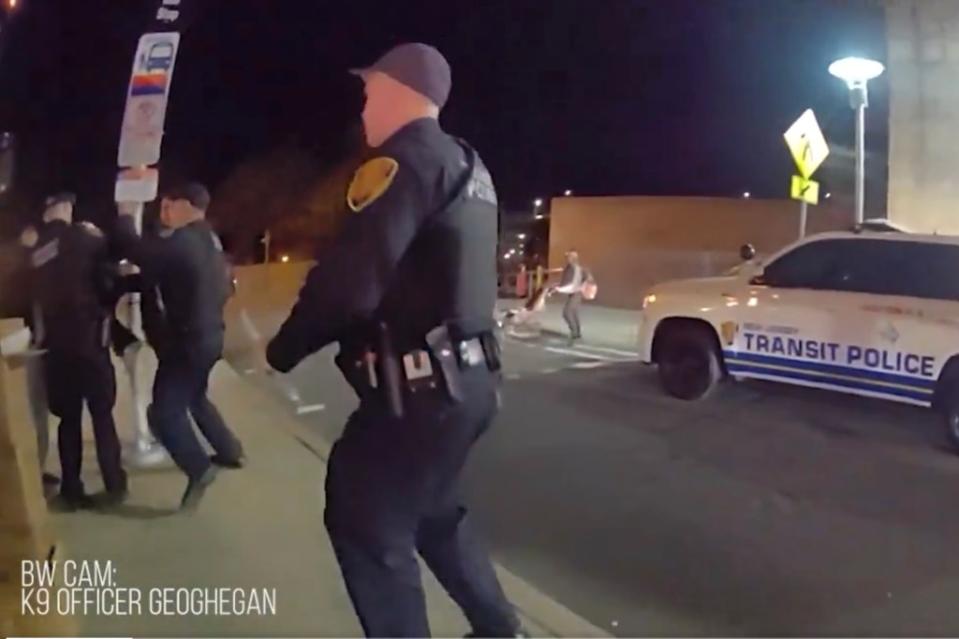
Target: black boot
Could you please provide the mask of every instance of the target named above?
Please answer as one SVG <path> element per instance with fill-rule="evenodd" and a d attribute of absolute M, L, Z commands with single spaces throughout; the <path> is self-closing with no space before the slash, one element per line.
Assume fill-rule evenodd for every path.
<path fill-rule="evenodd" d="M 241 452 L 237 457 L 227 457 L 218 453 L 211 456 L 210 460 L 212 464 L 221 468 L 232 469 L 240 469 L 244 467 L 246 463 L 246 456 Z"/>
<path fill-rule="evenodd" d="M 186 489 L 181 500 L 180 510 L 186 512 L 195 512 L 207 489 L 215 480 L 217 473 L 217 468 L 211 465 L 198 479 L 190 479 Z"/>

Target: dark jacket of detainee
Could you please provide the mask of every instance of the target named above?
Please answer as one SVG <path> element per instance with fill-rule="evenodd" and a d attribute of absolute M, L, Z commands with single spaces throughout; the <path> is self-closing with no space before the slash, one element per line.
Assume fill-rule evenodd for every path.
<path fill-rule="evenodd" d="M 39 346 L 57 351 L 87 354 L 106 346 L 108 339 L 107 326 L 109 310 L 98 286 L 98 279 L 109 258 L 107 242 L 101 231 L 88 223 L 70 224 L 55 219 L 39 229 L 39 239 L 29 256 L 31 297 L 40 313 L 32 327 Z"/>

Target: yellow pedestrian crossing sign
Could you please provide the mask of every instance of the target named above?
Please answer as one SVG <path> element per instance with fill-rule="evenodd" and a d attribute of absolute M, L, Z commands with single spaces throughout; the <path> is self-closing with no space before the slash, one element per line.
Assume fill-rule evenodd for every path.
<path fill-rule="evenodd" d="M 799 173 L 804 178 L 810 178 L 829 154 L 829 149 L 812 109 L 807 109 L 785 133 L 784 138 L 795 162 Z"/>
<path fill-rule="evenodd" d="M 814 205 L 818 205 L 819 195 L 819 183 L 805 178 L 801 176 L 793 176 L 791 184 L 791 198 Z"/>

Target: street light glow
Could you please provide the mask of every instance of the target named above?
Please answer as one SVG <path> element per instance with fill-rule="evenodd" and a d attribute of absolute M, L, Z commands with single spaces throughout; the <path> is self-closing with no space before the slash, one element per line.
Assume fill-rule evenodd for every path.
<path fill-rule="evenodd" d="M 523 240 L 527 237 L 525 233 L 521 233 L 517 236 L 519 240 Z"/>
<path fill-rule="evenodd" d="M 847 57 L 834 62 L 827 68 L 830 74 L 846 82 L 849 87 L 863 84 L 877 77 L 883 73 L 885 66 L 881 63 L 874 60 L 856 57 Z"/>
<path fill-rule="evenodd" d="M 545 216 L 541 214 L 536 214 L 534 217 L 535 220 L 541 220 L 545 219 Z"/>
<path fill-rule="evenodd" d="M 282 255 L 281 258 L 281 262 L 283 263 L 287 263 L 291 260 L 290 259 L 289 255 Z"/>
<path fill-rule="evenodd" d="M 865 199 L 865 112 L 868 105 L 868 81 L 882 74 L 884 67 L 880 62 L 868 59 L 851 57 L 835 61 L 828 67 L 829 73 L 845 82 L 850 92 L 850 105 L 855 112 L 855 200 L 855 223 L 860 224 L 864 221 Z"/>
<path fill-rule="evenodd" d="M 824 197 L 826 198 L 824 199 L 830 199 L 831 197 L 831 192 L 827 192 Z"/>
<path fill-rule="evenodd" d="M 751 197 L 751 193 L 747 191 L 743 193 L 743 198 L 748 199 L 752 198 Z"/>
<path fill-rule="evenodd" d="M 540 198 L 538 198 L 534 200 L 534 205 L 535 207 L 539 207 L 542 206 L 543 202 L 544 201 Z"/>
<path fill-rule="evenodd" d="M 568 189 L 564 191 L 564 196 L 566 196 L 568 197 L 572 195 L 572 191 Z"/>
<path fill-rule="evenodd" d="M 18 0 L 8 0 L 8 6 L 10 10 L 16 9 L 16 8 L 18 4 Z"/>

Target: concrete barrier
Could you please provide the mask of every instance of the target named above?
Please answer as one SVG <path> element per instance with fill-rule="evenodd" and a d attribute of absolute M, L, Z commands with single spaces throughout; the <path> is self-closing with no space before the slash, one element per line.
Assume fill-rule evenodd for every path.
<path fill-rule="evenodd" d="M 41 483 L 36 444 L 36 435 L 30 416 L 27 396 L 25 367 L 22 360 L 0 354 L 0 636 L 29 635 L 43 634 L 49 636 L 76 633 L 72 621 L 53 612 L 39 617 L 22 613 L 21 563 L 25 561 L 45 562 L 61 555 L 51 529 Z M 23 328 L 20 320 L 0 320 L 0 339 Z"/>

